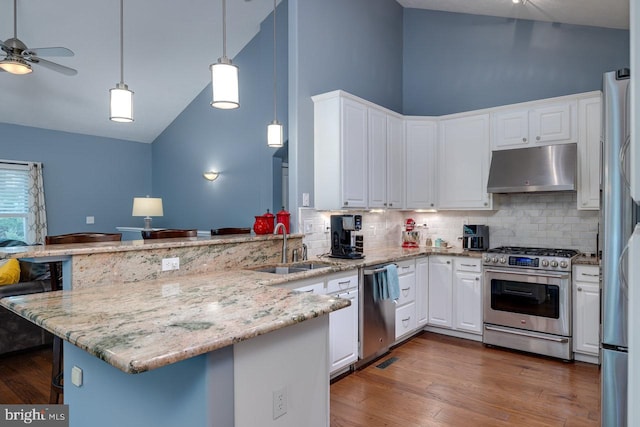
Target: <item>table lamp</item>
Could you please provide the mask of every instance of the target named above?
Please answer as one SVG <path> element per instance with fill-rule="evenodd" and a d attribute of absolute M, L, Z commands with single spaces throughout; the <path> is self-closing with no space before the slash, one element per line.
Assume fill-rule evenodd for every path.
<path fill-rule="evenodd" d="M 143 216 L 145 221 L 144 230 L 150 230 L 151 226 L 152 216 L 163 216 L 162 198 L 152 198 L 148 196 L 146 197 L 134 197 L 133 204 L 132 216 Z"/>

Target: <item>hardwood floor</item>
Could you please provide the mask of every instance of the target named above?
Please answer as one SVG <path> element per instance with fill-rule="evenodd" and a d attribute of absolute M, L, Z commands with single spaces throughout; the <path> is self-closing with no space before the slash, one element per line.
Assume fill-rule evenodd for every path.
<path fill-rule="evenodd" d="M 600 392 L 599 367 L 579 362 L 571 363 L 493 348 L 486 348 L 480 343 L 429 333 L 422 333 L 394 350 L 374 364 L 341 379 L 331 385 L 331 427 L 424 426 L 599 426 L 600 408 Z M 396 361 L 383 370 L 375 366 L 391 357 L 397 357 Z"/>
<path fill-rule="evenodd" d="M 38 349 L 0 357 L 0 404 L 49 404 L 50 383 L 52 363 L 52 348 L 49 346 Z"/>
<path fill-rule="evenodd" d="M 599 426 L 600 408 L 600 389 L 599 370 L 597 366 L 578 362 L 570 363 L 493 348 L 486 348 L 480 343 L 429 333 L 423 333 L 398 347 L 378 361 L 333 383 L 331 387 L 331 427 L 375 427 L 450 426 L 454 427 L 509 426 Z M 0 358 L 0 404 L 48 403 L 51 362 L 51 348 Z M 375 366 L 391 357 L 398 358 L 384 370 Z"/>

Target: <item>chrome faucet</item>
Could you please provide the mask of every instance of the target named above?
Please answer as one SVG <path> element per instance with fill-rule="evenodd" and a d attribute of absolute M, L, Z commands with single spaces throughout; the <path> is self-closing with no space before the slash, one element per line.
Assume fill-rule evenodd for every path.
<path fill-rule="evenodd" d="M 282 250 L 281 263 L 285 264 L 287 261 L 287 237 L 285 225 L 282 223 L 277 223 L 274 229 L 274 235 L 278 233 L 279 228 L 282 228 L 283 239 Z"/>

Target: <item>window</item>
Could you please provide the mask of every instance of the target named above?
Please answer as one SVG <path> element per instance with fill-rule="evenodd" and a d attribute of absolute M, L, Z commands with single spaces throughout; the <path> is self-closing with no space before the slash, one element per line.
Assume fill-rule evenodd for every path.
<path fill-rule="evenodd" d="M 0 163 L 0 239 L 13 239 L 28 242 L 29 201 L 29 165 Z"/>

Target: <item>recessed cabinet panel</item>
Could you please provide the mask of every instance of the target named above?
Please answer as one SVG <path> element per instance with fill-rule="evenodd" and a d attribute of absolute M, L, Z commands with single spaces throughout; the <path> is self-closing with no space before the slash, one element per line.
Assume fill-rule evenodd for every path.
<path fill-rule="evenodd" d="M 529 114 L 528 110 L 522 110 L 520 111 L 504 111 L 494 113 L 492 120 L 493 120 L 494 142 L 493 149 L 516 148 L 520 148 L 528 144 L 529 121 L 528 120 Z"/>
<path fill-rule="evenodd" d="M 369 202 L 369 207 L 382 208 L 386 206 L 387 146 L 387 115 L 383 112 L 369 107 L 368 112 L 368 150 L 369 154 L 368 165 L 369 182 L 368 180 Z"/>
<path fill-rule="evenodd" d="M 571 102 L 535 108 L 531 113 L 531 130 L 530 134 L 533 141 L 537 144 L 544 144 L 564 142 L 575 142 L 576 134 L 575 128 L 576 124 L 576 102 Z"/>
<path fill-rule="evenodd" d="M 343 181 L 343 189 L 344 207 L 367 207 L 367 147 L 368 143 L 367 132 L 367 108 L 360 104 L 344 98 L 342 100 L 343 121 L 342 126 L 342 149 L 341 166 Z"/>
<path fill-rule="evenodd" d="M 586 209 L 598 210 L 600 205 L 600 144 L 602 124 L 601 101 L 601 96 L 590 98 L 580 100 L 578 104 L 579 126 L 578 161 L 578 186 L 577 197 L 578 209 L 588 210 Z"/>
<path fill-rule="evenodd" d="M 411 209 L 436 209 L 435 191 L 437 132 L 437 121 L 425 119 L 407 119 L 405 123 L 406 158 L 406 208 Z"/>
<path fill-rule="evenodd" d="M 387 182 L 386 195 L 388 208 L 401 209 L 405 207 L 405 175 L 406 173 L 405 160 L 404 119 L 395 116 L 387 115 L 387 168 L 386 172 L 387 176 Z"/>
<path fill-rule="evenodd" d="M 449 328 L 453 328 L 452 300 L 453 296 L 452 257 L 429 256 L 429 278 L 428 307 L 429 325 Z"/>

